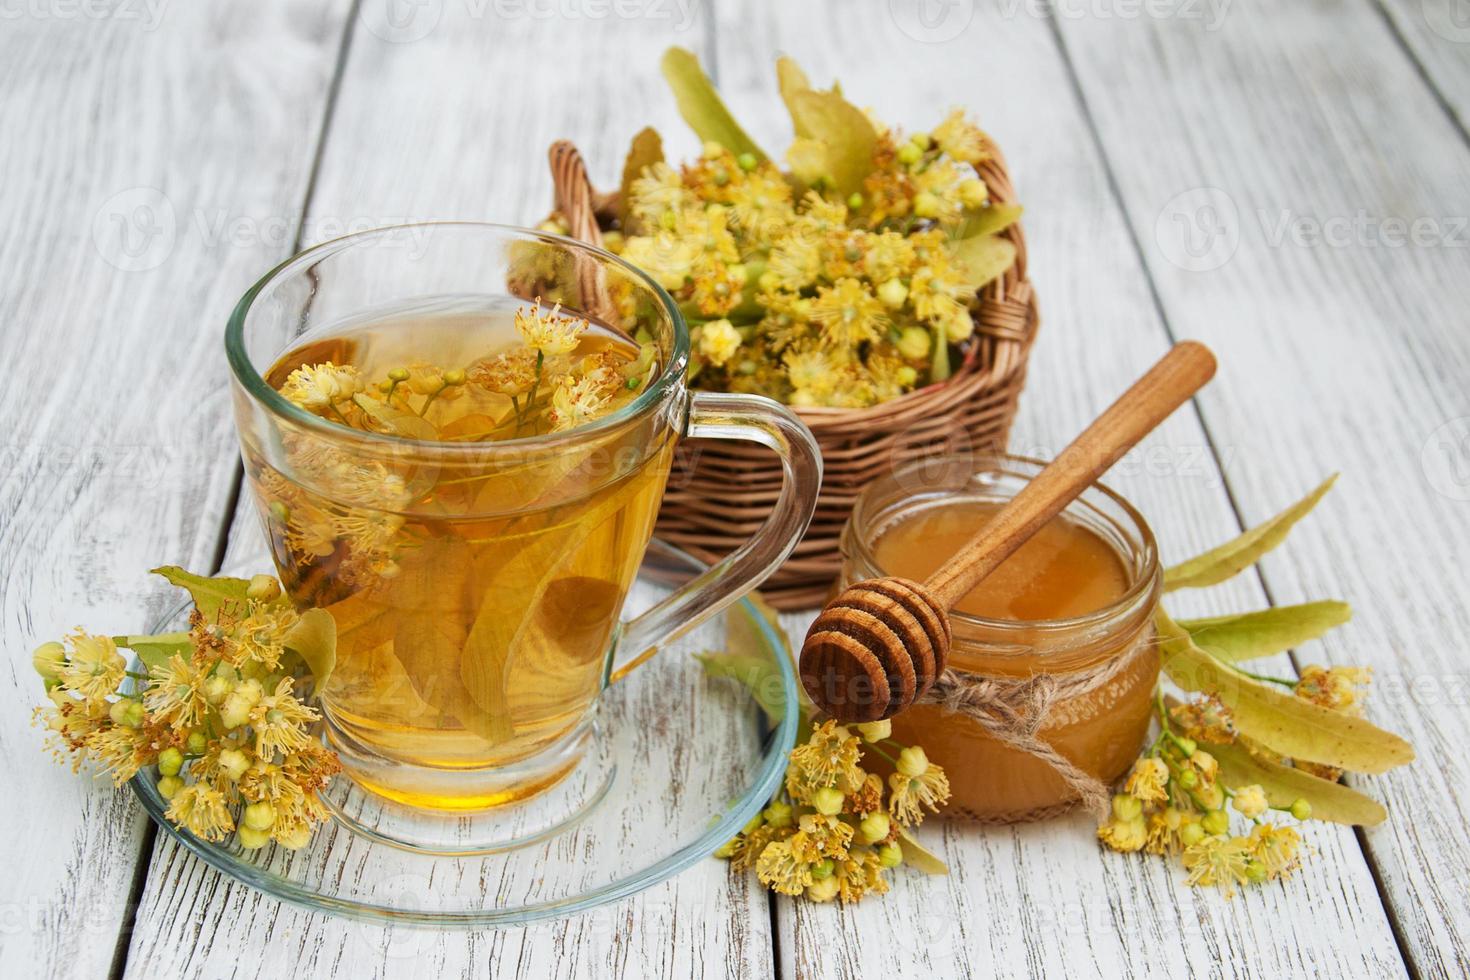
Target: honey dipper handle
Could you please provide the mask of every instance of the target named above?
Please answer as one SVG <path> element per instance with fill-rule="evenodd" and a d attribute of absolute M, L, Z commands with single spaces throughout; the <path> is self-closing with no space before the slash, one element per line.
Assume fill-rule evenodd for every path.
<path fill-rule="evenodd" d="M 1118 460 L 1213 377 L 1217 363 L 1209 348 L 1197 342 L 1187 340 L 1176 345 L 1078 436 L 947 563 L 925 583 L 942 608 L 949 609 Z"/>

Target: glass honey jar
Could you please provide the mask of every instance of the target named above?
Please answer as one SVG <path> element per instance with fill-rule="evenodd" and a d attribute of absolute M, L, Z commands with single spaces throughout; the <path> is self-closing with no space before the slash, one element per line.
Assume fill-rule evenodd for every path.
<path fill-rule="evenodd" d="M 1010 685 L 1046 673 L 1060 683 L 1034 734 L 1081 771 L 1108 784 L 1119 777 L 1136 757 L 1148 730 L 1159 666 L 1151 621 L 1162 591 L 1155 537 L 1138 511 L 1116 492 L 1096 483 L 950 610 L 953 639 L 948 665 L 961 683 L 991 680 Z M 868 486 L 860 495 L 841 538 L 843 561 L 839 590 L 861 579 L 889 575 L 924 581 L 1045 465 L 1022 457 L 964 455 L 915 460 Z M 895 739 L 920 746 L 949 772 L 953 796 L 947 811 L 990 822 L 1035 819 L 1057 813 L 1076 800 L 1078 794 L 1050 762 L 996 738 L 973 719 L 932 703 L 917 704 L 892 719 Z"/>

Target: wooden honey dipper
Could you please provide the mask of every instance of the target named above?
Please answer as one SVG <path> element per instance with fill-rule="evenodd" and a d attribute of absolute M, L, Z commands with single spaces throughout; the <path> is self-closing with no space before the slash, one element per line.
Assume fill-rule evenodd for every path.
<path fill-rule="evenodd" d="M 808 630 L 799 659 L 802 684 L 817 707 L 843 723 L 871 722 L 894 716 L 923 696 L 945 668 L 952 637 L 947 611 L 1214 376 L 1216 364 L 1213 354 L 1202 344 L 1188 340 L 1175 346 L 1078 436 L 923 584 L 897 577 L 882 577 L 855 583 L 830 602 Z"/>

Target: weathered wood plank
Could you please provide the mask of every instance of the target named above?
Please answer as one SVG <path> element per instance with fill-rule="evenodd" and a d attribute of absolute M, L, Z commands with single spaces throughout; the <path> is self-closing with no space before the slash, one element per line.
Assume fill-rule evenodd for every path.
<path fill-rule="evenodd" d="M 1324 826 L 1309 833 L 1319 855 L 1296 880 L 1230 901 L 1185 888 L 1178 870 L 1159 860 L 1102 853 L 1081 817 L 1026 827 L 980 828 L 956 823 L 927 830 L 954 870 L 947 879 L 906 875 L 897 894 L 845 910 L 782 902 L 778 907 L 783 975 L 801 977 L 866 975 L 937 976 L 1183 975 L 1195 972 L 1229 976 L 1396 975 L 1404 970 L 1384 911 L 1353 834 Z M 912 128 L 932 125 L 952 103 L 969 105 L 1005 149 L 1025 205 L 1029 249 L 1044 320 L 1013 448 L 1036 455 L 1054 452 L 1160 353 L 1168 341 L 1151 294 L 1048 26 L 1020 5 L 998 9 L 976 4 L 968 24 L 905 20 L 902 6 L 724 4 L 720 7 L 720 79 L 738 114 L 768 148 L 785 145 L 790 133 L 774 89 L 770 51 L 792 52 L 819 84 L 839 75 L 850 98 Z M 1154 525 L 1166 558 L 1179 559 L 1239 531 L 1203 431 L 1193 413 L 1181 413 L 1115 470 L 1109 481 L 1137 502 Z M 1266 603 L 1258 582 L 1246 578 L 1207 595 L 1182 597 L 1178 609 L 1245 609 Z M 807 617 L 790 615 L 787 623 L 798 636 Z M 961 17 L 970 7 L 960 3 L 946 9 Z"/>
<path fill-rule="evenodd" d="M 1447 110 L 1454 118 L 1463 136 L 1470 127 L 1470 14 L 1461 0 L 1375 0 L 1441 99 Z"/>
<path fill-rule="evenodd" d="M 7 186 L 0 200 L 0 357 L 11 381 L 0 390 L 0 412 L 7 424 L 0 489 L 0 540 L 8 557 L 0 606 L 10 646 L 0 733 L 13 803 L 0 814 L 0 834 L 9 842 L 0 894 L 0 975 L 97 976 L 107 973 L 128 907 L 145 819 L 129 793 L 78 778 L 40 753 L 42 733 L 26 724 L 42 693 L 27 659 L 29 647 L 82 623 L 100 631 L 135 631 L 164 597 L 144 573 L 159 562 L 210 563 L 224 518 L 234 470 L 220 339 L 224 318 L 236 296 L 290 245 L 265 233 L 263 218 L 294 215 L 305 190 L 345 2 L 314 8 L 272 1 L 245 8 L 160 4 L 25 5 L 7 9 L 0 45 L 0 168 Z M 219 232 L 236 221 L 245 229 L 237 239 Z"/>
<path fill-rule="evenodd" d="M 632 133 L 650 121 L 672 134 L 677 116 L 658 73 L 658 56 L 669 43 L 699 47 L 701 23 L 684 21 L 677 5 L 650 6 L 643 18 L 572 19 L 502 15 L 495 5 L 446 5 L 434 24 L 409 22 L 389 31 L 367 8 L 356 31 L 307 227 L 335 218 L 344 222 L 364 214 L 389 219 L 470 218 L 534 225 L 551 206 L 544 150 L 557 137 L 575 138 L 603 186 L 615 182 Z M 576 918 L 512 930 L 440 933 L 363 925 L 278 904 L 209 870 L 164 838 L 156 850 L 127 966 L 130 976 L 214 976 L 224 973 L 273 977 L 294 969 L 348 976 L 484 976 L 767 976 L 774 970 L 768 900 L 754 882 L 726 877 L 724 866 L 710 861 L 632 898 Z M 244 509 L 232 530 L 231 559 L 264 564 L 254 514 Z M 694 727 L 688 734 L 692 757 L 713 757 L 715 751 Z M 695 149 L 692 137 L 670 140 L 678 153 Z M 656 819 L 644 831 L 657 835 Z"/>
<path fill-rule="evenodd" d="M 1465 312 L 1470 299 L 1464 215 L 1470 214 L 1470 161 L 1461 130 L 1442 111 L 1413 65 L 1389 44 L 1378 13 L 1362 6 L 1279 5 L 1247 1 L 1234 4 L 1218 31 L 1203 34 L 1177 22 L 1060 24 L 1165 311 L 1175 328 L 1213 343 L 1222 355 L 1223 375 L 1201 401 L 1215 441 L 1233 454 L 1226 474 L 1246 520 L 1254 522 L 1332 469 L 1344 471 L 1340 488 L 1283 552 L 1267 561 L 1265 581 L 1279 602 L 1336 594 L 1357 602 L 1358 620 L 1302 659 L 1373 665 L 1378 677 L 1368 716 L 1415 741 L 1421 761 L 1365 784 L 1390 807 L 1390 822 L 1364 835 L 1408 953 L 1422 976 L 1463 975 L 1470 966 L 1470 919 L 1460 886 L 1470 870 L 1462 839 L 1470 804 L 1452 789 L 1470 779 L 1463 642 L 1467 629 L 1465 553 L 1470 544 L 1467 484 L 1470 348 Z"/>

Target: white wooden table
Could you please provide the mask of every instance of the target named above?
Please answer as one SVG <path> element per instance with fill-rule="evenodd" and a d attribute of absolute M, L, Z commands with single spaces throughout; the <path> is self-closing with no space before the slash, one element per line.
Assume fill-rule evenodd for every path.
<path fill-rule="evenodd" d="M 0 2 L 0 542 L 5 649 L 0 736 L 8 777 L 0 819 L 0 976 L 782 976 L 1463 976 L 1470 968 L 1470 669 L 1464 665 L 1470 588 L 1470 15 L 1462 0 L 1058 0 L 616 0 L 258 0 L 250 4 L 146 0 Z M 129 794 L 78 779 L 46 759 L 28 713 L 40 694 L 27 651 L 79 622 L 120 632 L 139 627 L 167 598 L 142 572 L 163 561 L 203 568 L 259 551 L 254 521 L 235 518 L 240 475 L 228 412 L 221 330 L 230 307 L 254 278 L 297 247 L 353 228 L 445 216 L 533 223 L 548 207 L 545 146 L 571 136 L 609 183 L 636 128 L 656 124 L 679 156 L 696 150 L 658 76 L 657 57 L 670 42 L 699 51 L 739 116 L 767 147 L 789 140 L 772 73 L 775 53 L 793 53 L 817 80 L 839 74 L 850 97 L 909 127 L 931 126 L 951 103 L 968 105 L 1005 148 L 1019 187 L 1044 318 L 1013 447 L 1033 454 L 1055 449 L 1175 337 L 1202 337 L 1219 352 L 1223 370 L 1201 399 L 1118 467 L 1110 481 L 1143 506 L 1172 559 L 1233 535 L 1339 469 L 1340 488 L 1259 574 L 1197 600 L 1202 611 L 1337 595 L 1356 603 L 1357 621 L 1299 658 L 1376 667 L 1371 717 L 1416 742 L 1418 762 L 1366 786 L 1390 806 L 1391 821 L 1366 833 L 1317 825 L 1304 874 L 1229 900 L 1187 888 L 1165 862 L 1101 853 L 1084 818 L 999 830 L 933 823 L 927 834 L 953 867 L 949 878 L 903 877 L 894 894 L 847 909 L 778 901 L 713 861 L 600 912 L 514 931 L 439 934 L 364 926 L 279 904 L 218 875 L 154 832 Z"/>

